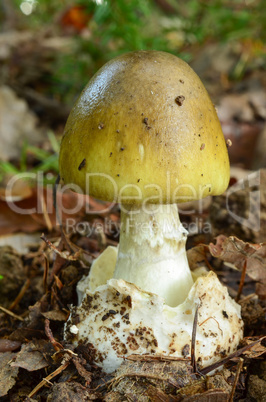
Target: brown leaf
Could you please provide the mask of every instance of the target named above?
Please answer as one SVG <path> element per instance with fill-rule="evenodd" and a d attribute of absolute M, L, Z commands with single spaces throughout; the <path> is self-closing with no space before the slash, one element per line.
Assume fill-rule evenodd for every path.
<path fill-rule="evenodd" d="M 52 401 L 76 402 L 95 400 L 99 398 L 99 395 L 95 392 L 87 389 L 77 382 L 61 382 L 63 383 L 54 384 L 51 389 L 51 393 L 49 396 L 49 400 Z"/>
<path fill-rule="evenodd" d="M 48 319 L 54 321 L 66 321 L 68 314 L 66 312 L 59 310 L 53 310 L 46 312 L 42 313 L 43 316 Z"/>
<path fill-rule="evenodd" d="M 262 355 L 266 353 L 266 347 L 261 343 L 257 343 L 249 349 L 242 353 L 246 356 L 249 358 L 257 358 Z M 253 343 L 256 339 L 247 337 L 241 342 L 245 345 L 249 345 Z M 262 340 L 265 339 L 264 337 Z"/>
<path fill-rule="evenodd" d="M 182 400 L 183 399 L 178 396 L 168 395 L 164 392 L 158 388 L 155 387 L 151 385 L 151 387 L 150 385 L 145 393 L 145 395 L 149 396 L 152 401 L 157 402 L 177 402 Z"/>
<path fill-rule="evenodd" d="M 141 398 L 147 391 L 151 384 L 155 387 L 148 392 L 153 393 L 151 400 L 160 401 L 159 398 L 163 398 L 164 394 L 168 394 L 191 383 L 191 367 L 188 361 L 181 361 L 169 360 L 165 361 L 161 360 L 134 360 L 125 360 L 120 367 L 116 370 L 114 378 L 111 380 L 113 393 L 109 395 L 107 401 L 113 401 L 120 400 L 117 396 L 117 392 L 124 396 L 124 400 L 137 401 L 142 400 Z M 160 399 L 162 400 L 171 401 L 178 400 L 180 399 Z M 156 399 L 152 399 L 154 395 L 156 395 Z"/>
<path fill-rule="evenodd" d="M 195 270 L 195 269 L 205 265 L 206 257 L 206 247 L 203 245 L 199 245 L 192 248 L 187 251 L 187 256 L 189 264 L 189 266 L 192 271 Z"/>
<path fill-rule="evenodd" d="M 85 369 L 84 364 L 86 364 L 86 361 L 87 360 L 76 357 L 72 357 L 74 358 L 72 360 L 77 370 L 81 377 L 82 376 L 85 380 L 87 385 L 89 385 L 91 382 L 92 378 L 92 374 Z"/>
<path fill-rule="evenodd" d="M 227 238 L 223 235 L 221 235 L 216 238 L 216 244 L 209 244 L 209 250 L 214 257 L 219 258 L 226 262 L 233 263 L 237 269 L 242 270 L 246 263 L 246 271 L 249 277 L 260 284 L 260 297 L 266 299 L 266 243 L 252 244 L 241 240 L 233 236 Z"/>
<path fill-rule="evenodd" d="M 12 179 L 12 175 L 6 175 L 2 182 L 0 184 L 0 199 L 6 201 L 8 200 L 19 201 L 29 198 L 32 194 L 32 189 L 30 185 L 26 180 L 20 179 L 16 180 L 10 191 L 6 192 L 6 184 L 7 186 L 9 180 Z"/>
<path fill-rule="evenodd" d="M 266 296 L 265 297 L 266 293 L 266 284 L 264 283 L 257 283 L 256 286 L 256 293 L 261 300 L 265 300 Z"/>
<path fill-rule="evenodd" d="M 21 346 L 21 342 L 9 340 L 10 339 L 0 339 L 0 353 L 9 352 L 10 352 L 17 349 Z"/>
<path fill-rule="evenodd" d="M 50 365 L 49 364 L 45 357 L 47 353 L 49 354 L 49 348 L 51 348 L 51 355 L 54 351 L 53 348 L 48 341 L 42 340 L 35 340 L 23 345 L 21 351 L 17 354 L 16 359 L 11 365 L 13 367 L 20 367 L 25 369 L 28 371 L 34 371 L 39 370 Z M 48 347 L 48 351 L 47 350 Z"/>
<path fill-rule="evenodd" d="M 215 390 L 210 390 L 205 392 L 201 394 L 197 394 L 185 397 L 182 401 L 183 402 L 227 402 L 229 397 L 228 393 L 227 393 L 222 390 L 217 389 Z"/>
<path fill-rule="evenodd" d="M 31 189 L 32 193 L 26 197 L 13 202 L 9 205 L 6 200 L 0 198 L 0 235 L 4 235 L 20 231 L 25 233 L 29 233 L 46 229 L 48 222 L 54 229 L 58 224 L 53 204 L 53 193 L 51 188 L 36 188 Z M 92 213 L 97 214 L 106 209 L 110 204 L 97 201 L 86 195 L 78 194 L 71 191 L 63 193 L 58 192 L 57 202 L 58 208 L 62 213 L 62 224 L 66 224 L 67 219 L 71 219 L 70 230 L 76 230 L 74 225 L 83 220 L 87 220 L 86 216 L 90 213 L 92 218 Z M 78 206 L 76 214 L 72 213 L 73 209 Z"/>
<path fill-rule="evenodd" d="M 16 355 L 15 353 L 7 352 L 1 354 L 0 363 L 0 397 L 5 396 L 11 388 L 15 385 L 16 381 L 15 379 L 17 376 L 19 369 L 18 367 L 13 367 L 9 364 Z"/>

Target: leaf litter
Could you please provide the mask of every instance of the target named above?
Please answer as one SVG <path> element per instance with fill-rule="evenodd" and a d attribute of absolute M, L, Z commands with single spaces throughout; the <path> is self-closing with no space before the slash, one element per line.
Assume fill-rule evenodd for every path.
<path fill-rule="evenodd" d="M 162 356 L 132 355 L 126 359 L 117 372 L 107 375 L 94 364 L 94 354 L 89 345 L 79 345 L 76 349 L 71 345 L 66 344 L 63 338 L 63 328 L 69 313 L 69 305 L 77 303 L 76 284 L 83 274 L 87 274 L 94 258 L 101 252 L 103 245 L 117 244 L 117 237 L 106 231 L 100 238 L 96 232 L 88 239 L 74 233 L 70 236 L 59 237 L 46 234 L 42 236 L 43 242 L 26 254 L 20 256 L 12 248 L 7 246 L 0 249 L 0 256 L 4 262 L 1 274 L 6 279 L 5 286 L 13 290 L 12 299 L 4 291 L 0 304 L 8 311 L 0 310 L 0 329 L 1 341 L 5 342 L 4 351 L 1 355 L 0 384 L 0 395 L 5 401 L 19 397 L 21 401 L 36 397 L 52 400 L 141 401 L 216 401 L 239 400 L 247 395 L 250 387 L 253 396 L 255 391 L 250 379 L 249 370 L 262 362 L 265 355 L 265 300 L 261 292 L 256 294 L 258 284 L 264 286 L 266 250 L 265 244 L 251 244 L 232 237 L 219 236 L 214 244 L 196 246 L 188 251 L 188 258 L 192 270 L 203 265 L 214 270 L 226 283 L 226 276 L 231 273 L 224 274 L 224 269 L 235 271 L 223 264 L 229 263 L 242 272 L 246 265 L 245 282 L 249 276 L 255 284 L 255 292 L 248 295 L 240 294 L 239 302 L 242 308 L 245 325 L 245 337 L 237 352 L 199 373 L 192 354 L 192 359 L 185 357 L 181 359 Z M 118 221 L 118 210 L 112 213 L 114 221 Z M 255 381 L 265 381 L 261 376 L 255 375 Z M 217 261 L 223 266 L 222 271 L 217 270 Z M 234 284 L 234 288 L 238 289 L 239 275 Z M 24 288 L 20 300 L 16 296 Z M 11 306 L 14 315 L 7 314 Z M 105 219 L 95 215 L 93 219 Z M 29 379 L 28 373 L 34 373 Z M 30 284 L 25 289 L 25 282 Z M 15 267 L 19 267 L 17 275 Z M 210 373 L 219 368 L 218 372 Z"/>

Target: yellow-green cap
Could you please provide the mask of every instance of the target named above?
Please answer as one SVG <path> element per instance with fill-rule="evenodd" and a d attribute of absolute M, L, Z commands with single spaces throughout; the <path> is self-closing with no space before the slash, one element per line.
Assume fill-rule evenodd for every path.
<path fill-rule="evenodd" d="M 229 162 L 227 149 L 217 114 L 205 88 L 196 73 L 182 60 L 171 54 L 158 51 L 139 51 L 124 54 L 105 64 L 93 77 L 80 95 L 71 112 L 66 125 L 60 152 L 60 175 L 64 184 L 72 183 L 80 187 L 81 191 L 103 200 L 130 203 L 141 203 L 145 200 L 151 203 L 164 203 L 183 202 L 193 199 L 199 199 L 211 194 L 216 195 L 225 191 L 229 181 Z"/>

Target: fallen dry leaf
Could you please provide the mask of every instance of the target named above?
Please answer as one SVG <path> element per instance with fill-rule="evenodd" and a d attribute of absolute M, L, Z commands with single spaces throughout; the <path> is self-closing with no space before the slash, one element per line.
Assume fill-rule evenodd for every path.
<path fill-rule="evenodd" d="M 85 367 L 87 363 L 85 359 L 78 357 L 74 356 L 73 355 L 72 360 L 80 376 L 84 378 L 86 382 L 87 386 L 88 385 L 90 384 L 92 380 L 92 376 L 91 372 L 87 371 Z"/>
<path fill-rule="evenodd" d="M 53 350 L 53 348 L 49 342 L 45 340 L 33 340 L 27 344 L 23 345 L 21 351 L 17 353 L 15 361 L 10 365 L 13 367 L 20 367 L 25 369 L 29 372 L 39 370 L 48 366 L 49 366 L 49 362 L 45 359 L 45 355 L 49 355 L 49 349 L 51 353 Z"/>
<path fill-rule="evenodd" d="M 155 402 L 163 402 L 161 401 L 168 402 L 176 402 L 180 401 L 180 397 L 171 395 L 168 395 L 164 392 L 158 388 L 151 385 L 150 385 L 145 393 L 150 399 L 151 400 Z"/>
<path fill-rule="evenodd" d="M 25 233 L 30 233 L 46 229 L 59 228 L 59 223 L 56 218 L 55 210 L 53 206 L 53 192 L 51 188 L 37 188 L 32 188 L 32 193 L 26 198 L 14 201 L 9 205 L 6 200 L 0 198 L 0 235 L 4 235 L 21 231 Z M 57 206 L 62 218 L 62 223 L 64 226 L 69 218 L 69 226 L 71 230 L 75 230 L 75 226 L 79 221 L 93 219 L 98 214 L 105 210 L 103 218 L 106 214 L 109 203 L 98 202 L 89 196 L 75 193 L 71 191 L 63 193 L 58 192 L 57 201 Z M 77 211 L 73 212 L 76 207 Z"/>
<path fill-rule="evenodd" d="M 19 179 L 15 180 L 15 175 L 6 175 L 0 184 L 0 199 L 6 201 L 10 200 L 15 201 L 20 201 L 28 198 L 32 196 L 32 187 L 27 180 Z M 11 191 L 6 191 L 6 185 L 7 187 L 8 183 L 13 177 L 14 179 L 14 184 L 10 190 Z"/>
<path fill-rule="evenodd" d="M 254 345 L 249 349 L 242 353 L 244 355 L 249 358 L 257 358 L 262 355 L 266 353 L 266 348 L 262 343 L 263 339 L 264 341 L 266 337 L 265 337 L 261 339 L 261 342 L 257 343 Z M 247 337 L 243 339 L 242 343 L 245 345 L 249 345 L 253 343 L 256 339 L 256 338 L 251 337 Z"/>
<path fill-rule="evenodd" d="M 192 248 L 187 251 L 187 256 L 189 264 L 189 266 L 192 271 L 196 269 L 205 265 L 206 261 L 206 251 L 207 247 L 204 245 L 198 245 Z"/>
<path fill-rule="evenodd" d="M 13 351 L 17 349 L 21 346 L 21 342 L 16 341 L 12 341 L 8 339 L 0 339 L 0 353 L 9 352 Z"/>
<path fill-rule="evenodd" d="M 181 402 L 218 402 L 216 401 L 223 402 L 227 402 L 229 397 L 228 393 L 224 392 L 223 390 L 217 389 L 215 390 L 209 390 L 205 392 L 200 394 L 190 395 L 181 400 L 183 401 Z"/>
<path fill-rule="evenodd" d="M 68 316 L 69 315 L 65 312 L 60 310 L 52 310 L 50 311 L 41 313 L 44 317 L 50 320 L 55 321 L 61 321 L 65 322 Z"/>
<path fill-rule="evenodd" d="M 242 271 L 246 265 L 246 271 L 250 278 L 257 282 L 258 281 L 260 298 L 266 299 L 266 243 L 254 244 L 243 241 L 234 236 L 226 237 L 222 234 L 216 238 L 216 244 L 211 243 L 209 246 L 209 250 L 214 257 L 222 259 L 224 261 L 232 264 L 241 271 Z"/>
<path fill-rule="evenodd" d="M 77 382 L 73 381 L 69 382 L 65 382 L 54 384 L 51 388 L 50 401 L 68 401 L 75 402 L 95 400 L 99 398 L 99 394 L 97 392 L 87 389 L 83 386 Z"/>
<path fill-rule="evenodd" d="M 11 388 L 15 385 L 16 381 L 15 379 L 17 376 L 19 369 L 18 367 L 13 367 L 9 364 L 15 356 L 17 354 L 9 352 L 6 352 L 1 354 L 0 365 L 0 397 L 2 397 L 6 395 Z"/>

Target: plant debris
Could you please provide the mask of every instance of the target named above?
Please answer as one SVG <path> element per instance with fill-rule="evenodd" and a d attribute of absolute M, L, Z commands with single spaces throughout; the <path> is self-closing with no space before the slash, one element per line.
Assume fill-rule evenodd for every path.
<path fill-rule="evenodd" d="M 256 283 L 256 292 L 261 299 L 266 299 L 266 243 L 256 244 L 245 242 L 233 236 L 226 238 L 223 234 L 217 237 L 215 246 L 212 242 L 209 246 L 210 251 L 213 256 L 219 258 L 228 263 L 232 264 L 241 271 L 246 272 Z"/>
<path fill-rule="evenodd" d="M 79 248 L 78 244 L 86 245 L 83 238 L 73 234 L 61 242 L 43 235 L 44 242 L 40 248 L 21 257 L 10 247 L 0 248 L 0 256 L 7 266 L 13 264 L 20 267 L 20 272 L 24 273 L 19 282 L 11 273 L 5 277 L 7 287 L 12 288 L 12 282 L 17 286 L 12 300 L 6 301 L 4 309 L 0 310 L 1 340 L 4 352 L 0 360 L 4 362 L 0 371 L 0 396 L 13 398 L 17 393 L 17 384 L 24 384 L 22 393 L 24 397 L 59 398 L 58 399 L 120 401 L 127 400 L 150 401 L 222 401 L 242 399 L 245 394 L 255 395 L 254 387 L 264 381 L 256 375 L 247 377 L 249 367 L 259 364 L 266 351 L 265 340 L 262 336 L 265 328 L 264 311 L 264 301 L 254 294 L 248 296 L 240 295 L 239 302 L 242 306 L 245 325 L 245 337 L 238 351 L 213 365 L 198 372 L 193 351 L 191 361 L 184 350 L 184 359 L 179 359 L 172 357 L 148 355 L 130 355 L 116 372 L 106 375 L 94 363 L 93 350 L 87 345 L 81 345 L 75 349 L 70 345 L 65 344 L 63 337 L 63 327 L 68 317 L 69 311 L 68 305 L 77 301 L 75 286 L 81 276 L 88 271 L 90 262 L 84 262 L 89 249 L 92 254 L 90 238 L 88 250 Z M 246 243 L 234 237 L 219 236 L 216 244 L 199 245 L 189 250 L 188 257 L 192 270 L 204 265 L 215 270 L 215 260 L 233 264 L 241 271 L 246 264 L 246 278 L 250 275 L 256 283 L 263 283 L 265 258 L 265 245 Z M 13 303 L 20 290 L 30 278 L 28 287 L 17 304 Z M 105 243 L 114 245 L 116 241 L 107 230 Z M 98 254 L 102 247 L 100 238 L 96 234 L 95 250 Z M 34 373 L 30 382 L 26 382 L 28 372 Z M 26 299 L 28 292 L 34 293 L 31 299 Z M 8 314 L 8 307 L 14 305 L 13 309 Z M 43 270 L 44 266 L 46 274 L 44 283 Z M 47 257 L 43 261 L 43 251 Z M 193 345 L 187 345 L 188 351 Z M 223 366 L 223 370 L 214 373 Z M 32 266 L 29 271 L 29 261 Z M 195 315 L 195 330 L 197 324 Z M 239 285 L 235 282 L 236 290 Z"/>

